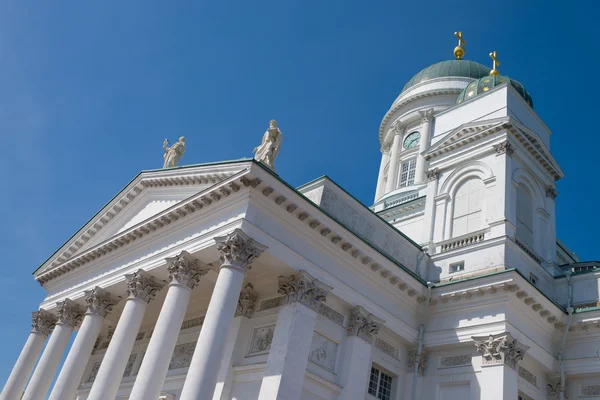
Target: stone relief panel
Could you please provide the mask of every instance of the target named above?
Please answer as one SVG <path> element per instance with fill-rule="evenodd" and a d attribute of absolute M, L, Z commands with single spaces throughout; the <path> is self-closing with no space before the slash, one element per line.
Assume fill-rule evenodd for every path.
<path fill-rule="evenodd" d="M 338 344 L 317 332 L 314 332 L 309 355 L 309 361 L 310 361 L 333 372 L 335 368 L 338 348 Z"/>
<path fill-rule="evenodd" d="M 255 328 L 253 333 L 250 348 L 247 356 L 253 356 L 268 353 L 270 349 L 275 329 L 275 325 L 269 325 Z"/>
<path fill-rule="evenodd" d="M 95 379 L 99 370 L 101 363 L 101 361 L 98 361 L 93 364 L 92 368 L 88 377 L 85 381 L 85 383 L 90 383 L 94 382 Z"/>
<path fill-rule="evenodd" d="M 374 344 L 375 348 L 376 348 L 389 355 L 396 359 L 399 359 L 399 350 L 390 344 L 383 340 L 377 337 Z"/>
<path fill-rule="evenodd" d="M 181 329 L 188 329 L 193 327 L 200 326 L 203 324 L 204 320 L 204 316 L 196 318 L 195 318 L 188 320 L 187 320 L 182 323 Z"/>
<path fill-rule="evenodd" d="M 281 297 L 277 297 L 275 298 L 262 301 L 259 311 L 262 311 L 278 307 L 282 304 L 283 304 L 284 298 L 282 295 Z"/>
<path fill-rule="evenodd" d="M 535 375 L 523 367 L 522 366 L 518 366 L 518 373 L 520 377 L 521 377 L 534 386 L 537 387 L 537 379 L 536 375 Z"/>
<path fill-rule="evenodd" d="M 321 304 L 319 310 L 319 314 L 323 315 L 326 318 L 338 325 L 342 327 L 343 327 L 344 317 L 344 315 L 338 312 L 324 304 Z"/>
<path fill-rule="evenodd" d="M 600 385 L 587 385 L 581 387 L 581 395 L 586 396 L 600 396 Z"/>
<path fill-rule="evenodd" d="M 127 362 L 125 371 L 124 372 L 123 377 L 127 377 L 130 376 L 133 369 L 134 364 L 137 356 L 137 352 L 136 354 L 131 354 Z"/>
<path fill-rule="evenodd" d="M 464 355 L 445 357 L 440 358 L 440 368 L 449 368 L 465 366 L 471 365 L 472 361 L 472 356 L 468 354 Z"/>
<path fill-rule="evenodd" d="M 190 366 L 191 360 L 196 346 L 196 342 L 185 343 L 176 345 L 174 352 L 169 365 L 169 370 L 181 368 L 185 368 Z"/>

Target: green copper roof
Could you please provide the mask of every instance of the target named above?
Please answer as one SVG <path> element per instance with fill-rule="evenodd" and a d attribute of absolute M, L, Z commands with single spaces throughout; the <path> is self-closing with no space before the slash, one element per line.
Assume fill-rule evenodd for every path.
<path fill-rule="evenodd" d="M 491 70 L 483 65 L 472 61 L 464 60 L 447 60 L 432 65 L 422 70 L 411 78 L 403 88 L 402 92 L 419 83 L 441 77 L 464 77 L 478 79 L 489 75 Z"/>
<path fill-rule="evenodd" d="M 457 104 L 459 104 L 474 98 L 478 95 L 486 92 L 497 86 L 508 83 L 516 90 L 527 103 L 533 108 L 533 101 L 529 93 L 525 89 L 522 84 L 517 81 L 513 80 L 506 76 L 486 76 L 471 83 L 461 92 L 457 98 Z"/>

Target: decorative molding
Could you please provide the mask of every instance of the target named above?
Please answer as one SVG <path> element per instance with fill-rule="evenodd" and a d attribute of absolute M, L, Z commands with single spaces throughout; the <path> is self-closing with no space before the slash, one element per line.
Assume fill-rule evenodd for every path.
<path fill-rule="evenodd" d="M 344 315 L 327 306 L 326 304 L 322 303 L 321 304 L 318 313 L 322 315 L 326 318 L 338 325 L 343 327 Z"/>
<path fill-rule="evenodd" d="M 356 306 L 351 312 L 347 334 L 350 336 L 356 336 L 370 343 L 372 343 L 375 336 L 377 336 L 381 327 L 386 321 L 370 313 L 362 306 Z"/>
<path fill-rule="evenodd" d="M 472 337 L 478 352 L 482 354 L 483 366 L 503 364 L 508 366 L 516 370 L 518 361 L 522 360 L 529 347 L 522 344 L 512 337 L 508 331 L 503 333 L 487 336 L 476 336 Z"/>
<path fill-rule="evenodd" d="M 94 382 L 101 365 L 101 361 L 98 361 L 93 364 L 93 365 L 89 375 L 85 382 L 86 383 L 90 383 Z"/>
<path fill-rule="evenodd" d="M 235 267 L 245 273 L 251 266 L 252 262 L 262 254 L 268 247 L 253 240 L 240 229 L 236 229 L 228 235 L 214 238 L 223 265 L 227 265 Z"/>
<path fill-rule="evenodd" d="M 377 336 L 374 343 L 374 347 L 389 355 L 398 360 L 399 358 L 399 351 L 397 348 L 378 337 Z"/>
<path fill-rule="evenodd" d="M 434 168 L 432 169 L 427 171 L 427 177 L 429 181 L 433 181 L 437 180 L 441 172 L 439 169 L 440 168 Z"/>
<path fill-rule="evenodd" d="M 581 386 L 581 395 L 586 396 L 600 396 L 600 385 L 583 385 L 585 386 Z"/>
<path fill-rule="evenodd" d="M 389 154 L 391 149 L 392 143 L 388 142 L 384 143 L 383 143 L 381 147 L 381 153 L 384 154 Z"/>
<path fill-rule="evenodd" d="M 196 347 L 196 342 L 189 342 L 185 343 L 176 345 L 168 368 L 170 370 L 189 367 Z"/>
<path fill-rule="evenodd" d="M 468 366 L 472 365 L 472 357 L 469 353 L 464 355 L 452 356 L 440 358 L 440 368 L 450 368 Z"/>
<path fill-rule="evenodd" d="M 181 330 L 203 325 L 203 323 L 205 318 L 203 315 L 202 317 L 192 318 L 194 319 L 187 320 L 182 323 Z"/>
<path fill-rule="evenodd" d="M 561 383 L 561 379 L 560 376 L 550 376 L 552 377 L 547 377 L 547 381 L 548 383 L 547 385 L 548 395 L 553 397 L 557 399 L 559 399 L 560 395 L 561 392 L 565 392 L 565 397 L 567 397 L 566 394 L 567 389 L 568 385 L 566 384 L 567 380 L 565 383 L 564 389 Z"/>
<path fill-rule="evenodd" d="M 408 368 L 414 369 L 415 364 L 418 358 L 419 363 L 418 368 L 418 375 L 423 376 L 425 371 L 427 367 L 428 359 L 428 352 L 423 348 L 420 355 L 417 357 L 417 349 L 414 349 L 408 352 Z"/>
<path fill-rule="evenodd" d="M 41 309 L 32 313 L 32 330 L 47 337 L 52 332 L 55 326 L 57 321 L 57 317 L 51 313 L 43 309 Z"/>
<path fill-rule="evenodd" d="M 283 296 L 279 296 L 281 297 L 278 297 L 262 301 L 261 304 L 259 311 L 262 311 L 270 309 L 279 307 L 280 306 L 284 303 L 285 297 Z"/>
<path fill-rule="evenodd" d="M 83 308 L 69 299 L 66 299 L 62 301 L 57 303 L 57 318 L 58 316 L 57 324 L 63 324 L 68 326 L 74 328 L 81 323 L 84 313 Z"/>
<path fill-rule="evenodd" d="M 202 276 L 206 275 L 210 268 L 203 267 L 198 259 L 194 258 L 191 254 L 186 251 L 182 251 L 180 254 L 166 259 L 169 276 L 170 284 L 182 285 L 190 289 L 194 289 L 199 282 Z"/>
<path fill-rule="evenodd" d="M 256 355 L 265 354 L 269 352 L 271 345 L 275 329 L 275 324 L 269 326 L 257 327 L 254 329 L 248 356 L 252 356 Z"/>
<path fill-rule="evenodd" d="M 308 360 L 332 372 L 334 371 L 338 349 L 338 344 L 321 334 L 315 331 L 313 334 Z"/>
<path fill-rule="evenodd" d="M 537 376 L 525 368 L 519 365 L 518 370 L 518 375 L 534 386 L 537 387 Z"/>
<path fill-rule="evenodd" d="M 124 377 L 130 376 L 133 370 L 133 368 L 135 361 L 137 357 L 137 353 L 134 353 L 129 356 L 126 366 L 123 376 Z"/>
<path fill-rule="evenodd" d="M 128 298 L 133 299 L 139 299 L 147 303 L 148 303 L 155 297 L 156 293 L 164 287 L 164 285 L 156 281 L 155 278 L 144 271 L 140 269 L 132 274 L 127 274 L 125 275 L 127 282 L 127 290 Z"/>
<path fill-rule="evenodd" d="M 117 303 L 118 299 L 114 298 L 110 293 L 105 291 L 99 287 L 95 287 L 93 290 L 84 291 L 85 299 L 87 306 L 87 312 L 93 314 L 97 314 L 104 318 L 107 314 L 111 312 L 113 308 Z"/>
<path fill-rule="evenodd" d="M 512 154 L 513 156 L 515 150 L 513 145 L 507 140 L 506 140 L 498 144 L 494 145 L 493 144 L 494 151 L 495 150 L 497 155 L 507 154 L 508 156 L 512 157 Z"/>
<path fill-rule="evenodd" d="M 318 312 L 320 305 L 325 301 L 328 294 L 333 288 L 319 281 L 304 270 L 300 270 L 297 274 L 286 277 L 282 276 L 278 276 L 279 286 L 278 293 L 285 296 L 284 304 L 292 304 L 297 302 L 304 305 L 316 312 Z"/>
<path fill-rule="evenodd" d="M 243 316 L 249 319 L 254 311 L 255 303 L 257 299 L 258 295 L 254 289 L 252 283 L 247 283 L 245 287 L 241 290 L 236 310 L 235 316 Z"/>
<path fill-rule="evenodd" d="M 555 199 L 559 193 L 553 186 L 549 185 L 547 187 L 546 185 L 545 191 L 546 197 L 548 197 L 552 199 Z"/>

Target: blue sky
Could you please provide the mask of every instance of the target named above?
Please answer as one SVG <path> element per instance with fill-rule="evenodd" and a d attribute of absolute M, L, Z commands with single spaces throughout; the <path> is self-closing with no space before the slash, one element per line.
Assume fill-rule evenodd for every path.
<path fill-rule="evenodd" d="M 328 1 L 191 1 L 161 2 L 144 0 L 83 2 L 8 0 L 0 1 L 0 135 L 4 149 L 0 179 L 3 184 L 0 199 L 0 297 L 2 325 L 0 332 L 0 385 L 3 385 L 30 329 L 30 314 L 43 298 L 43 291 L 30 274 L 140 170 L 162 167 L 162 140 L 186 135 L 188 147 L 181 164 L 188 164 L 250 157 L 270 119 L 276 118 L 286 138 L 277 163 L 279 175 L 296 186 L 326 173 L 368 206 L 373 199 L 380 158 L 377 129 L 383 116 L 410 76 L 432 63 L 452 58 L 455 30 L 464 30 L 468 59 L 490 65 L 489 51 L 498 50 L 502 73 L 522 82 L 534 99 L 536 111 L 553 131 L 551 150 L 567 176 L 558 183 L 557 212 L 559 237 L 585 260 L 600 259 L 595 231 L 600 222 L 596 204 L 600 192 L 596 159 L 600 142 L 596 119 L 598 55 L 595 46 L 600 33 L 592 12 L 580 2 L 536 1 L 472 2 Z"/>

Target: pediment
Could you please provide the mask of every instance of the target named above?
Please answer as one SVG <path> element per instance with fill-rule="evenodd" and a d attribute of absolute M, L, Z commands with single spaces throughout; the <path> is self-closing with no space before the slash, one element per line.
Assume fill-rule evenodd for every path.
<path fill-rule="evenodd" d="M 552 176 L 554 180 L 558 180 L 562 178 L 564 174 L 552 156 L 549 150 L 540 139 L 538 135 L 517 121 L 510 117 L 503 117 L 501 118 L 473 122 L 462 125 L 446 134 L 441 140 L 431 147 L 423 154 L 426 160 L 430 161 L 439 157 L 446 153 L 456 149 L 470 144 L 502 130 L 510 132 L 513 136 L 523 147 L 525 151 L 529 152 L 538 163 Z"/>
<path fill-rule="evenodd" d="M 141 172 L 78 231 L 59 249 L 33 273 L 36 277 L 104 242 L 108 241 L 115 236 L 147 220 L 186 199 L 212 186 L 233 175 L 250 168 L 252 162 L 248 160 L 242 160 L 224 163 L 215 163 L 185 167 Z"/>

